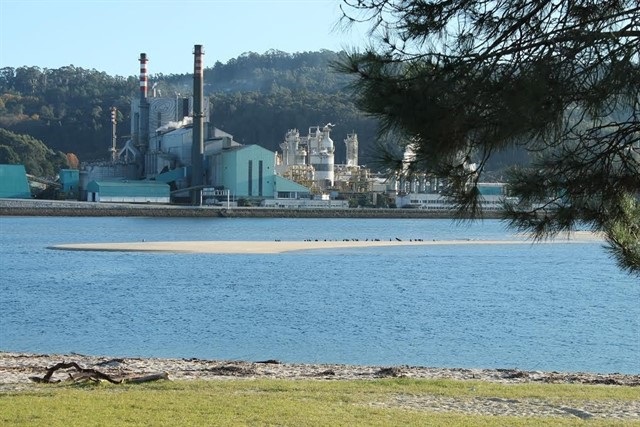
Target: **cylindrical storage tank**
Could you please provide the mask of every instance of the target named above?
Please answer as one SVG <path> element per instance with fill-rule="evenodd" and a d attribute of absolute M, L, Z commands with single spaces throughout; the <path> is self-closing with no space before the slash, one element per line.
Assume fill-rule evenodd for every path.
<path fill-rule="evenodd" d="M 329 155 L 327 152 L 322 152 L 317 154 L 312 154 L 312 165 L 315 170 L 315 180 L 323 186 L 333 186 L 334 182 L 334 159 L 333 154 Z"/>
<path fill-rule="evenodd" d="M 311 152 L 311 164 L 314 168 L 316 173 L 316 181 L 324 186 L 333 186 L 334 182 L 334 148 L 333 141 L 330 137 L 330 126 L 326 125 L 323 129 L 320 141 L 319 141 L 317 150 Z"/>

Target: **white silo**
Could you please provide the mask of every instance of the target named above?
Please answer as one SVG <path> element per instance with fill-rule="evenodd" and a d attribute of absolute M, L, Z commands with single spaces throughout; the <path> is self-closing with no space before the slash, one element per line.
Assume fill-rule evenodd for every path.
<path fill-rule="evenodd" d="M 311 128 L 309 134 L 310 158 L 310 164 L 314 167 L 316 174 L 316 180 L 322 187 L 331 187 L 334 183 L 334 146 L 333 141 L 330 137 L 330 133 L 332 125 L 327 123 L 320 132 L 319 127 Z"/>

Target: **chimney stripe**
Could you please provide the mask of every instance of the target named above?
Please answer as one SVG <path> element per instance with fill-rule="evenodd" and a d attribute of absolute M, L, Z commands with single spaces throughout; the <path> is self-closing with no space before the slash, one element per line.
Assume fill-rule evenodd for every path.
<path fill-rule="evenodd" d="M 140 90 L 142 98 L 147 98 L 147 87 L 148 83 L 147 68 L 147 58 L 145 53 L 141 53 L 139 61 L 140 61 Z"/>

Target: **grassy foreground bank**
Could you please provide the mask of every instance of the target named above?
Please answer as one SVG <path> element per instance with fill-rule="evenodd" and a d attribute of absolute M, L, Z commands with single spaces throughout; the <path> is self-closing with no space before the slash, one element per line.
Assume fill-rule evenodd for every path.
<path fill-rule="evenodd" d="M 263 379 L 236 379 L 215 381 L 168 381 L 135 385 L 86 384 L 78 385 L 35 385 L 26 390 L 0 393 L 0 426 L 111 426 L 224 426 L 243 425 L 318 426 L 457 425 L 508 426 L 586 425 L 594 426 L 617 425 L 640 425 L 639 418 L 623 419 L 600 416 L 583 408 L 618 407 L 637 406 L 640 396 L 640 388 L 632 387 L 562 384 L 502 384 L 466 381 L 398 379 L 335 381 Z M 498 411 L 491 414 L 491 406 Z"/>

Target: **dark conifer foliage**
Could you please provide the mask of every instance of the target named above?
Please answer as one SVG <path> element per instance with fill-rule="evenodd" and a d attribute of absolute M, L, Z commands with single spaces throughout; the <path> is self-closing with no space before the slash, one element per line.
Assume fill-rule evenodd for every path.
<path fill-rule="evenodd" d="M 358 80 L 353 84 L 359 108 L 380 120 L 382 131 L 397 136 L 399 145 L 412 144 L 416 158 L 406 171 L 428 172 L 448 179 L 448 192 L 464 211 L 481 206 L 476 185 L 486 172 L 486 166 L 494 155 L 516 146 L 527 150 L 534 164 L 516 168 L 509 174 L 510 192 L 521 201 L 508 207 L 507 219 L 514 228 L 532 233 L 537 240 L 582 227 L 604 232 L 621 267 L 640 275 L 640 11 L 638 0 L 470 0 L 425 1 L 421 0 L 343 0 L 344 24 L 369 23 L 374 44 L 367 51 L 351 53 L 337 68 Z"/>

